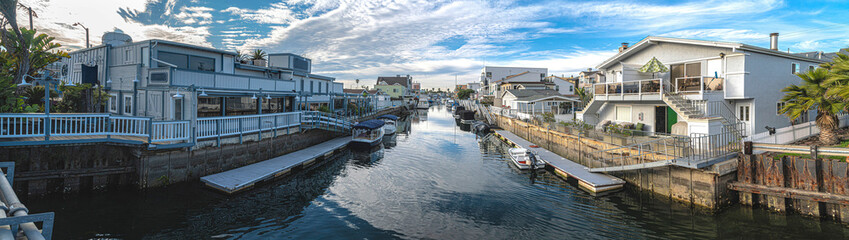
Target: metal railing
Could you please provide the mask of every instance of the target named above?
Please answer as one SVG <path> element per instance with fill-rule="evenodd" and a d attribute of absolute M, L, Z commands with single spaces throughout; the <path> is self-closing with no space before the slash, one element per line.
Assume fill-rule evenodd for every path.
<path fill-rule="evenodd" d="M 293 127 L 301 125 L 301 116 L 302 112 L 289 112 L 287 113 L 279 113 L 256 115 L 247 115 L 235 116 L 215 117 L 201 118 L 197 119 L 196 136 L 197 139 L 217 138 L 248 134 L 263 131 L 275 131 L 280 129 Z"/>
<path fill-rule="evenodd" d="M 753 134 L 745 138 L 746 141 L 750 141 L 758 143 L 762 143 L 785 144 L 794 142 L 820 133 L 820 129 L 816 125 L 815 120 L 803 123 L 776 129 L 775 133 L 771 134 L 767 131 Z M 840 128 L 849 126 L 849 116 L 845 115 L 838 117 L 838 123 Z"/>
<path fill-rule="evenodd" d="M 54 212 L 49 212 L 43 213 L 31 214 L 24 204 L 20 201 L 13 189 L 12 184 L 14 180 L 14 162 L 0 162 L 0 168 L 5 168 L 0 174 L 0 205 L 0 239 L 19 239 L 19 232 L 23 232 L 27 239 L 31 240 L 52 239 L 53 226 L 54 222 Z M 41 229 L 34 223 L 42 222 Z"/>
<path fill-rule="evenodd" d="M 50 136 L 92 136 L 93 140 L 100 136 L 107 138 L 114 136 L 126 136 L 141 137 L 140 141 L 147 137 L 147 143 L 173 141 L 190 141 L 189 121 L 154 121 L 147 117 L 114 116 L 107 114 L 0 114 L 0 138 L 15 138 L 44 137 L 44 141 L 50 141 Z"/>
<path fill-rule="evenodd" d="M 704 76 L 695 76 L 691 77 L 685 77 L 675 78 L 674 85 L 674 89 L 676 92 L 689 93 L 702 93 L 706 91 L 722 91 L 724 88 L 724 80 L 723 78 Z"/>

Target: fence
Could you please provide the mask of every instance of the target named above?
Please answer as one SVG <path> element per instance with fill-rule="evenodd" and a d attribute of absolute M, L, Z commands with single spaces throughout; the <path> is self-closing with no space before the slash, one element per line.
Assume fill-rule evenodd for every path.
<path fill-rule="evenodd" d="M 116 136 L 139 137 L 138 141 L 145 141 L 149 143 L 189 141 L 191 139 L 189 121 L 154 121 L 147 117 L 112 116 L 107 114 L 0 114 L 0 137 L 5 139 L 20 138 L 43 137 L 45 141 L 51 141 L 50 136 L 88 136 L 88 139 L 109 138 Z"/>
<path fill-rule="evenodd" d="M 762 143 L 785 144 L 794 142 L 820 133 L 819 129 L 814 121 L 804 123 L 798 124 L 787 127 L 776 129 L 774 134 L 770 134 L 770 131 L 754 134 L 744 139 L 746 141 L 750 141 L 758 143 Z M 849 116 L 843 115 L 838 118 L 840 128 L 849 126 Z"/>

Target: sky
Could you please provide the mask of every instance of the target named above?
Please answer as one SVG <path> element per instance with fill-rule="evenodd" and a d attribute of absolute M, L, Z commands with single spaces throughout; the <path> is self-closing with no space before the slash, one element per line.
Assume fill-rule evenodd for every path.
<path fill-rule="evenodd" d="M 103 33 L 119 29 L 128 34 L 135 40 L 163 39 L 228 50 L 251 51 L 258 48 L 270 53 L 295 53 L 312 59 L 313 73 L 333 77 L 348 87 L 355 87 L 354 79 L 360 79 L 360 85 L 374 85 L 378 76 L 410 75 L 425 88 L 453 88 L 454 82 L 463 83 L 478 81 L 482 66 L 546 67 L 550 74 L 570 76 L 595 65 L 614 55 L 622 42 L 635 43 L 648 36 L 663 36 L 706 40 L 738 42 L 765 47 L 769 46 L 769 32 L 779 32 L 779 49 L 794 52 L 817 51 L 833 52 L 849 46 L 849 1 L 709 0 L 683 1 L 517 1 L 363 0 L 214 1 L 210 0 L 19 0 L 22 4 L 32 7 L 38 17 L 33 20 L 35 28 L 53 37 L 68 50 L 85 47 L 85 30 L 71 25 L 77 22 L 89 28 L 91 45 L 99 45 Z M 26 12 L 19 10 L 19 25 L 28 25 Z"/>

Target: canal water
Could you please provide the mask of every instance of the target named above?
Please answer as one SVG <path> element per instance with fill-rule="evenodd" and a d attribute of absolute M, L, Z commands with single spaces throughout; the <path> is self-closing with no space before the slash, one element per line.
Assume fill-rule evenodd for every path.
<path fill-rule="evenodd" d="M 422 110 L 400 121 L 397 136 L 386 139 L 382 147 L 366 152 L 346 151 L 321 164 L 239 194 L 228 196 L 208 189 L 198 182 L 183 183 L 146 191 L 116 190 L 98 193 L 55 196 L 25 201 L 33 212 L 56 211 L 55 239 L 113 238 L 130 239 L 492 239 L 603 239 L 714 238 L 729 239 L 770 238 L 834 239 L 849 237 L 849 228 L 831 221 L 821 221 L 793 215 L 783 216 L 745 207 L 734 207 L 713 215 L 630 188 L 602 196 L 594 196 L 579 189 L 574 181 L 566 181 L 544 170 L 534 175 L 517 170 L 509 163 L 504 144 L 488 137 L 481 138 L 460 128 L 444 107 L 436 106 L 427 111 Z"/>

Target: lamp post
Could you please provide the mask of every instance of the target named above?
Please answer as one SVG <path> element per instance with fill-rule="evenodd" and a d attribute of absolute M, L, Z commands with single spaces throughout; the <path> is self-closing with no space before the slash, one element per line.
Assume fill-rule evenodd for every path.
<path fill-rule="evenodd" d="M 49 141 L 49 136 L 51 131 L 50 128 L 50 84 L 58 84 L 61 82 L 58 80 L 53 78 L 47 74 L 47 71 L 40 71 L 41 75 L 38 79 L 29 75 L 24 75 L 22 78 L 22 83 L 18 84 L 19 87 L 31 87 L 33 84 L 25 81 L 26 77 L 29 77 L 33 83 L 42 83 L 45 87 L 45 95 L 44 99 L 45 103 L 45 121 L 44 125 L 45 133 L 45 141 Z"/>
<path fill-rule="evenodd" d="M 89 39 L 89 28 L 85 27 L 85 26 L 78 22 L 76 23 L 75 23 L 71 26 L 79 26 L 85 30 L 86 34 L 86 48 L 90 48 Z"/>

